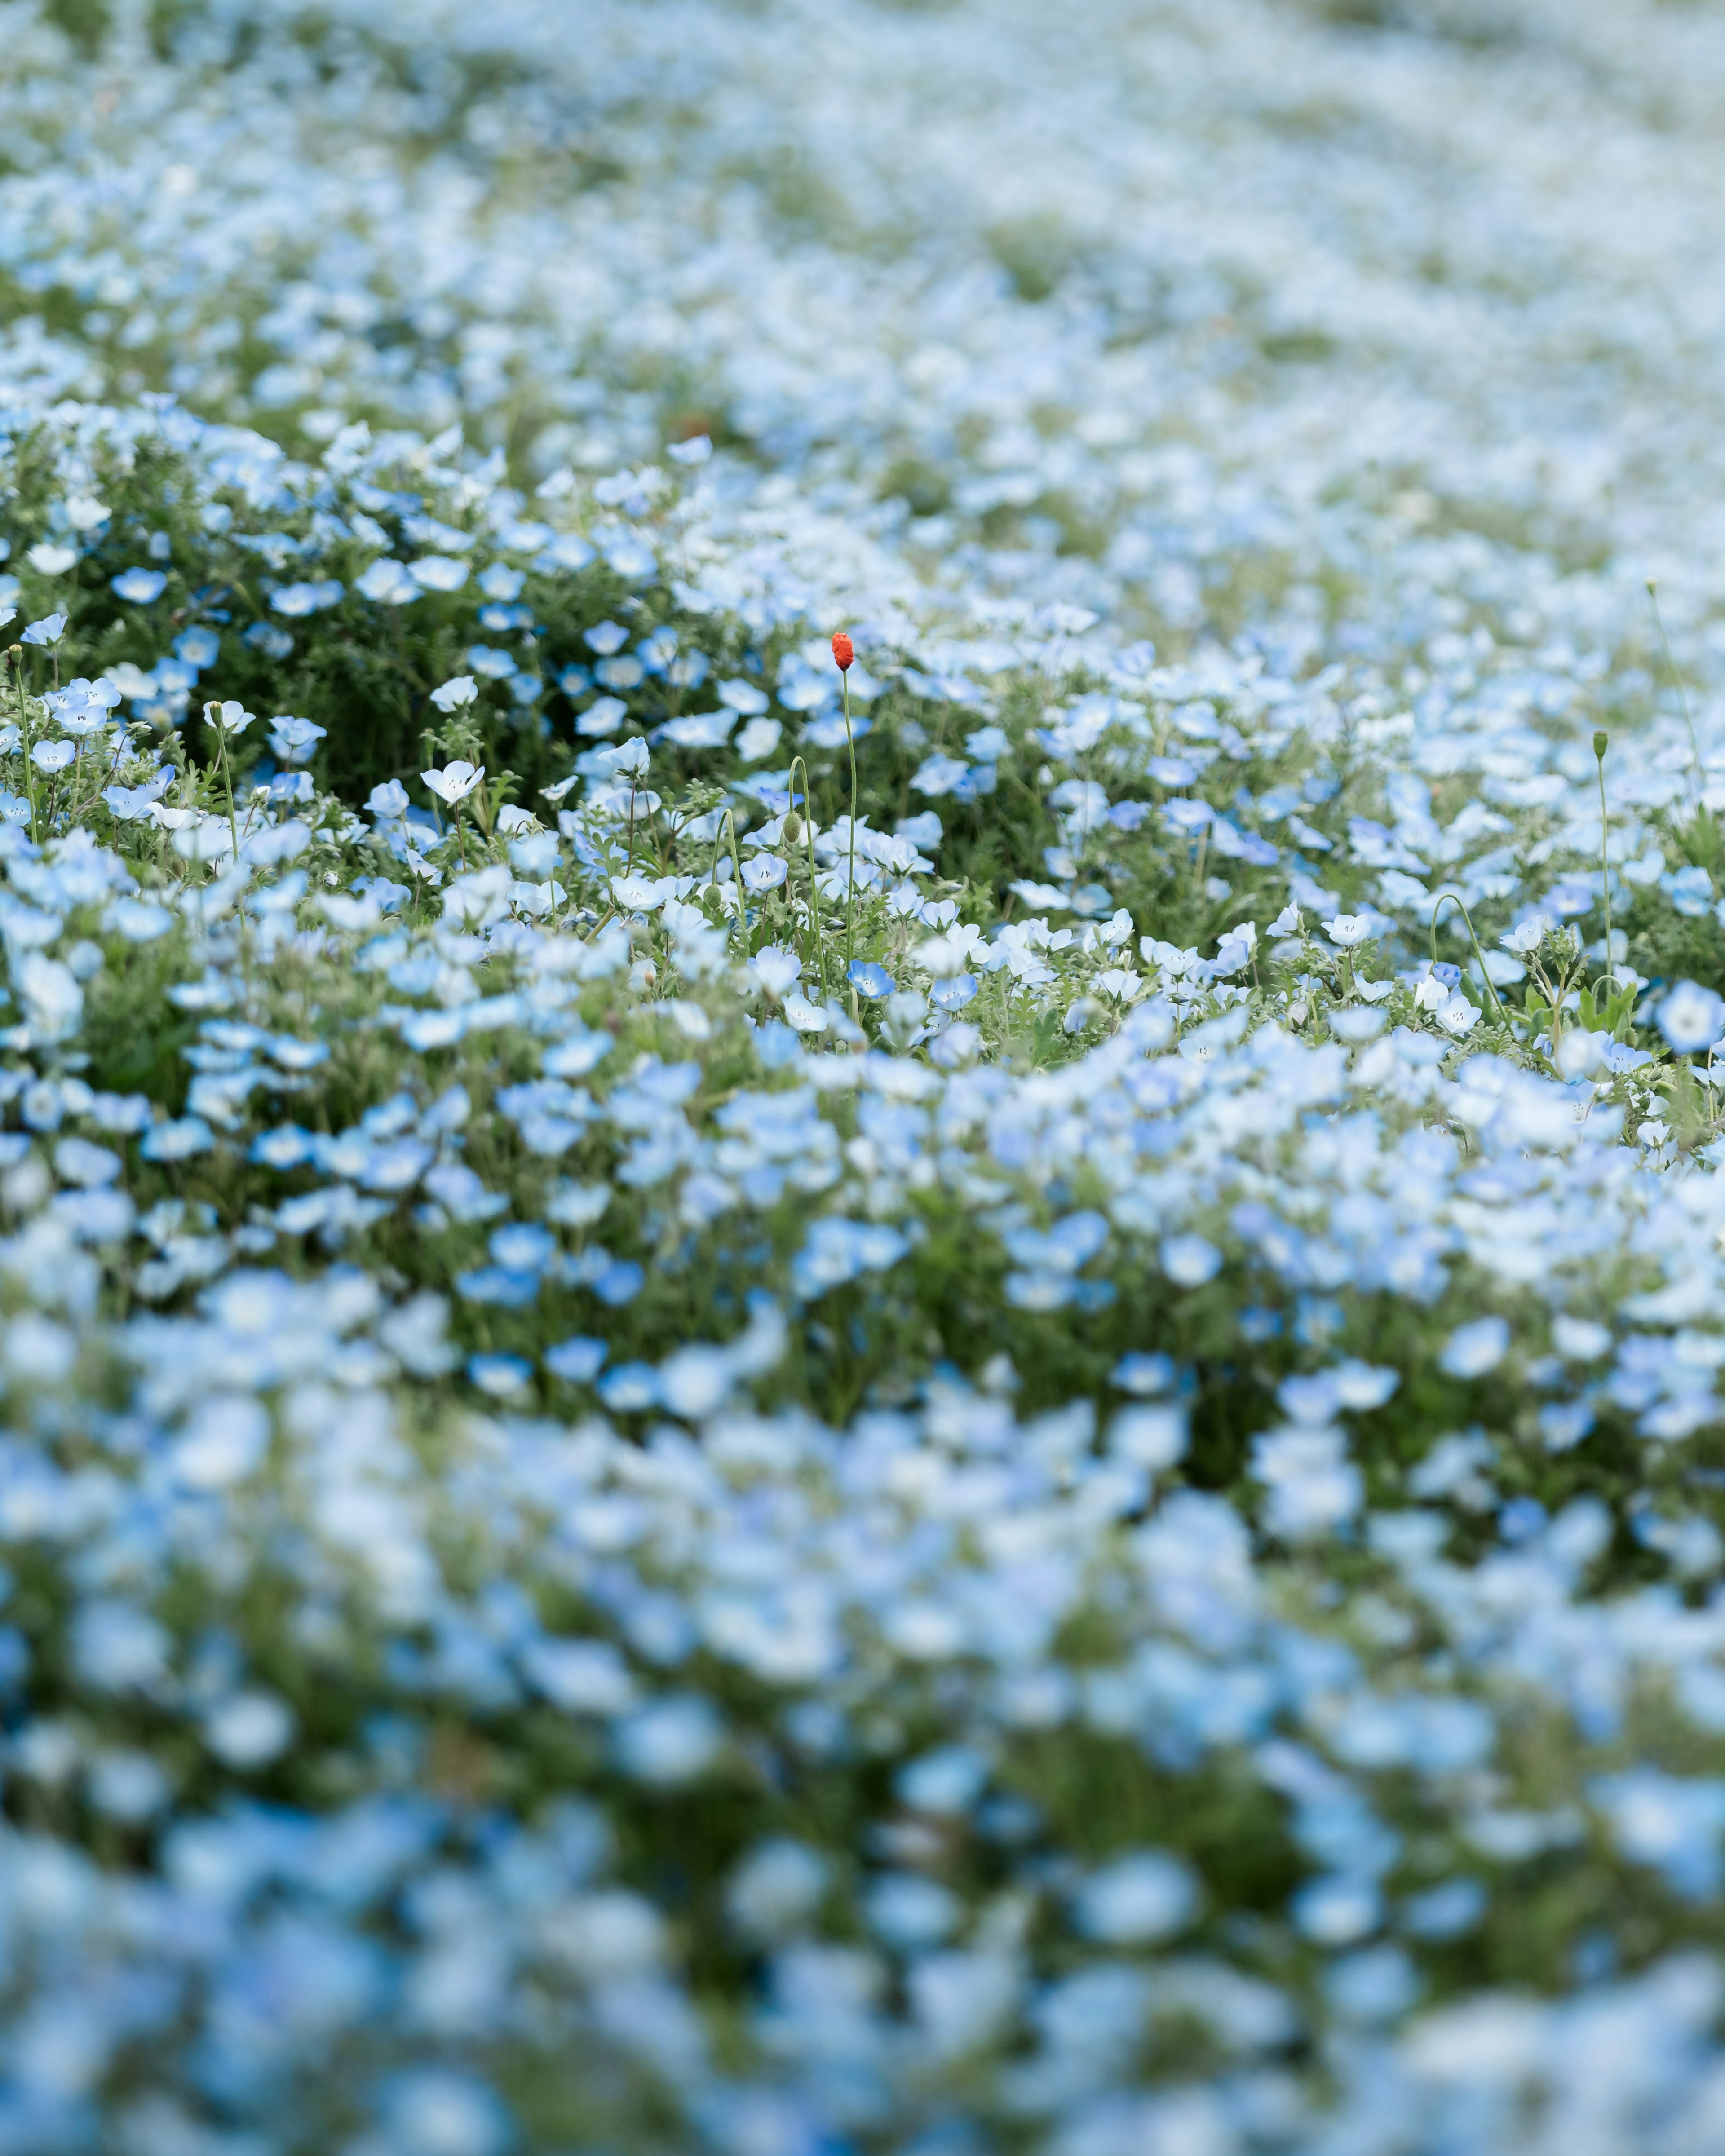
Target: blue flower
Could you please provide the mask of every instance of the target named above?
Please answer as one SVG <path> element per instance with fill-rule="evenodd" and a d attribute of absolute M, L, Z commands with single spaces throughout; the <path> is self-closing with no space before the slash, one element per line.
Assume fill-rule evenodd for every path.
<path fill-rule="evenodd" d="M 167 584 L 167 576 L 161 572 L 134 566 L 110 579 L 110 587 L 116 595 L 127 603 L 148 605 L 160 597 Z"/>
<path fill-rule="evenodd" d="M 476 1354 L 470 1358 L 467 1367 L 469 1377 L 477 1389 L 492 1397 L 506 1398 L 522 1390 L 530 1383 L 532 1374 L 531 1365 L 519 1357 L 508 1354 Z"/>
<path fill-rule="evenodd" d="M 859 993 L 872 1000 L 879 1000 L 891 993 L 896 984 L 883 966 L 873 962 L 853 960 L 848 968 L 848 979 Z"/>
<path fill-rule="evenodd" d="M 302 618 L 336 605 L 343 597 L 344 587 L 338 580 L 332 579 L 316 582 L 300 582 L 278 588 L 270 597 L 273 610 L 290 618 Z"/>
<path fill-rule="evenodd" d="M 59 643 L 65 630 L 69 617 L 64 612 L 59 612 L 31 623 L 23 630 L 21 641 L 27 645 L 51 646 Z"/>
<path fill-rule="evenodd" d="M 1682 980 L 1660 1004 L 1656 1015 L 1659 1028 L 1671 1047 L 1681 1054 L 1697 1051 L 1712 1046 L 1725 1029 L 1725 1003 L 1716 992 L 1690 980 Z"/>
<path fill-rule="evenodd" d="M 481 644 L 476 644 L 470 648 L 466 655 L 466 665 L 472 674 L 483 679 L 505 680 L 517 672 L 517 661 L 507 650 Z"/>
<path fill-rule="evenodd" d="M 591 1383 L 603 1366 L 608 1353 L 605 1342 L 578 1336 L 545 1351 L 542 1359 L 546 1367 L 554 1376 L 570 1384 L 584 1384 Z"/>

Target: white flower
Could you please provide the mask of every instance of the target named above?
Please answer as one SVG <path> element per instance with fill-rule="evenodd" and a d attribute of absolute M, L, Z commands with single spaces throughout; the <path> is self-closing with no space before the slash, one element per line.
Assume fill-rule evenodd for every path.
<path fill-rule="evenodd" d="M 1537 950 L 1545 937 L 1552 932 L 1553 925 L 1550 916 L 1543 912 L 1535 912 L 1499 939 L 1503 947 L 1520 956 L 1525 956 Z"/>
<path fill-rule="evenodd" d="M 775 997 L 782 997 L 801 980 L 802 963 L 793 953 L 779 946 L 771 944 L 757 953 L 750 963 L 750 968 L 769 993 Z"/>
<path fill-rule="evenodd" d="M 785 998 L 783 1009 L 786 1020 L 798 1032 L 814 1033 L 824 1030 L 829 1023 L 828 1015 L 800 993 L 793 993 Z"/>
<path fill-rule="evenodd" d="M 248 711 L 237 700 L 228 700 L 219 703 L 208 703 L 204 707 L 205 723 L 219 727 L 225 736 L 234 737 L 239 735 L 254 721 L 255 715 Z"/>
<path fill-rule="evenodd" d="M 84 991 L 67 964 L 32 950 L 13 968 L 13 982 L 23 1002 L 32 1030 L 45 1041 L 58 1040 L 74 1030 L 83 1016 Z"/>
<path fill-rule="evenodd" d="M 1440 1367 L 1450 1375 L 1468 1379 L 1486 1374 L 1498 1365 L 1508 1351 L 1511 1336 L 1508 1325 L 1502 1317 L 1488 1316 L 1460 1327 L 1450 1336 L 1438 1358 Z"/>
<path fill-rule="evenodd" d="M 1333 942 L 1344 950 L 1361 946 L 1377 932 L 1369 916 L 1338 915 L 1322 923 L 1325 931 Z"/>
<path fill-rule="evenodd" d="M 457 759 L 441 771 L 428 770 L 422 773 L 422 778 L 429 788 L 448 805 L 453 807 L 471 793 L 485 778 L 485 768 Z"/>
<path fill-rule="evenodd" d="M 740 759 L 745 762 L 758 762 L 772 753 L 778 745 L 783 732 L 781 721 L 768 717 L 757 717 L 750 720 L 737 737 L 735 747 Z"/>
<path fill-rule="evenodd" d="M 430 694 L 430 701 L 441 711 L 452 712 L 471 705 L 475 701 L 478 691 L 475 678 L 470 675 L 452 678 Z"/>
<path fill-rule="evenodd" d="M 1303 919 L 1299 907 L 1291 901 L 1281 911 L 1271 926 L 1269 932 L 1275 937 L 1281 937 L 1301 936 L 1304 932 Z"/>
<path fill-rule="evenodd" d="M 1480 1011 L 1458 990 L 1450 993 L 1435 1013 L 1438 1024 L 1454 1036 L 1460 1038 L 1471 1029 L 1480 1016 Z"/>

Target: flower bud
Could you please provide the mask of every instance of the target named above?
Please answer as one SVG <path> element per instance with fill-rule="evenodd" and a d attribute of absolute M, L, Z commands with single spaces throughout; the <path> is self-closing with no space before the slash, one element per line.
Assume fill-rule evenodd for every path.
<path fill-rule="evenodd" d="M 839 631 L 832 637 L 832 647 L 834 660 L 841 672 L 849 670 L 854 660 L 854 649 L 851 638 L 846 632 Z"/>
<path fill-rule="evenodd" d="M 1604 730 L 1597 730 L 1593 735 L 1593 747 L 1596 758 L 1603 763 L 1609 747 L 1609 736 Z"/>
<path fill-rule="evenodd" d="M 803 836 L 803 827 L 802 818 L 793 810 L 787 813 L 783 819 L 783 830 L 785 840 L 794 846 Z"/>

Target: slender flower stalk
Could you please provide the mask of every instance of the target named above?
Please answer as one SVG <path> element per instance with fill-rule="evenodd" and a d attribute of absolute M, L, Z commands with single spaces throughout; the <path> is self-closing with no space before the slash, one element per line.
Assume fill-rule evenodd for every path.
<path fill-rule="evenodd" d="M 850 817 L 845 953 L 847 973 L 853 957 L 855 887 L 855 858 L 858 803 L 858 787 L 854 736 L 849 704 L 849 670 L 854 661 L 854 646 L 850 634 L 841 630 L 832 638 L 833 655 L 842 676 L 844 700 L 844 711 L 850 774 Z"/>
<path fill-rule="evenodd" d="M 1604 773 L 1606 755 L 1609 744 L 1609 735 L 1603 730 L 1596 730 L 1592 739 L 1596 761 L 1601 811 L 1601 862 L 1605 945 L 1605 978 L 1615 983 L 1615 959 L 1609 894 L 1608 808 Z"/>
<path fill-rule="evenodd" d="M 209 703 L 205 706 L 205 722 L 214 728 L 225 789 L 234 860 L 237 864 L 239 855 L 237 825 L 232 778 L 226 743 L 227 732 L 219 704 Z"/>
<path fill-rule="evenodd" d="M 746 890 L 743 883 L 734 814 L 727 806 L 722 812 L 715 839 L 715 849 L 709 879 L 710 886 L 716 888 L 716 871 L 721 848 L 721 834 L 726 824 L 730 828 L 731 850 L 736 880 L 739 917 L 743 930 L 746 947 L 747 932 Z"/>
<path fill-rule="evenodd" d="M 1436 963 L 1436 924 L 1443 904 L 1449 901 L 1456 904 L 1463 916 L 1478 961 L 1486 990 L 1497 1010 L 1500 1019 L 1507 1024 L 1507 1014 L 1491 976 L 1466 906 L 1456 892 L 1446 891 L 1440 894 L 1434 906 L 1430 924 L 1431 958 Z"/>
<path fill-rule="evenodd" d="M 793 850 L 798 834 L 806 839 L 809 875 L 809 921 L 814 941 L 821 995 L 824 1004 L 827 991 L 824 939 L 819 918 L 813 822 L 810 814 L 810 779 L 805 759 L 800 754 L 792 760 L 787 781 L 789 799 L 785 821 L 786 835 Z M 796 799 L 795 775 L 799 764 L 803 770 L 803 815 L 798 820 L 795 807 Z M 800 819 L 801 834 L 791 827 Z"/>
<path fill-rule="evenodd" d="M 35 772 L 28 706 L 23 672 L 23 646 L 14 644 L 7 654 L 12 665 L 18 703 L 23 752 L 23 765 L 28 788 L 31 816 L 31 836 L 33 843 L 40 844 Z"/>

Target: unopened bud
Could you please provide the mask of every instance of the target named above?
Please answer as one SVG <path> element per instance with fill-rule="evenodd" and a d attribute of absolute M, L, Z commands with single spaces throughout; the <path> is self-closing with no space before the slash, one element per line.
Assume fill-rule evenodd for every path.
<path fill-rule="evenodd" d="M 832 649 L 835 663 L 841 672 L 848 670 L 854 660 L 854 649 L 851 638 L 845 631 L 839 631 L 832 637 Z"/>
<path fill-rule="evenodd" d="M 1602 762 L 1604 759 L 1609 745 L 1609 736 L 1604 730 L 1596 730 L 1593 737 L 1593 747 L 1596 759 Z"/>
<path fill-rule="evenodd" d="M 785 815 L 783 825 L 783 834 L 788 844 L 794 845 L 801 839 L 804 827 L 801 818 L 793 809 Z"/>

